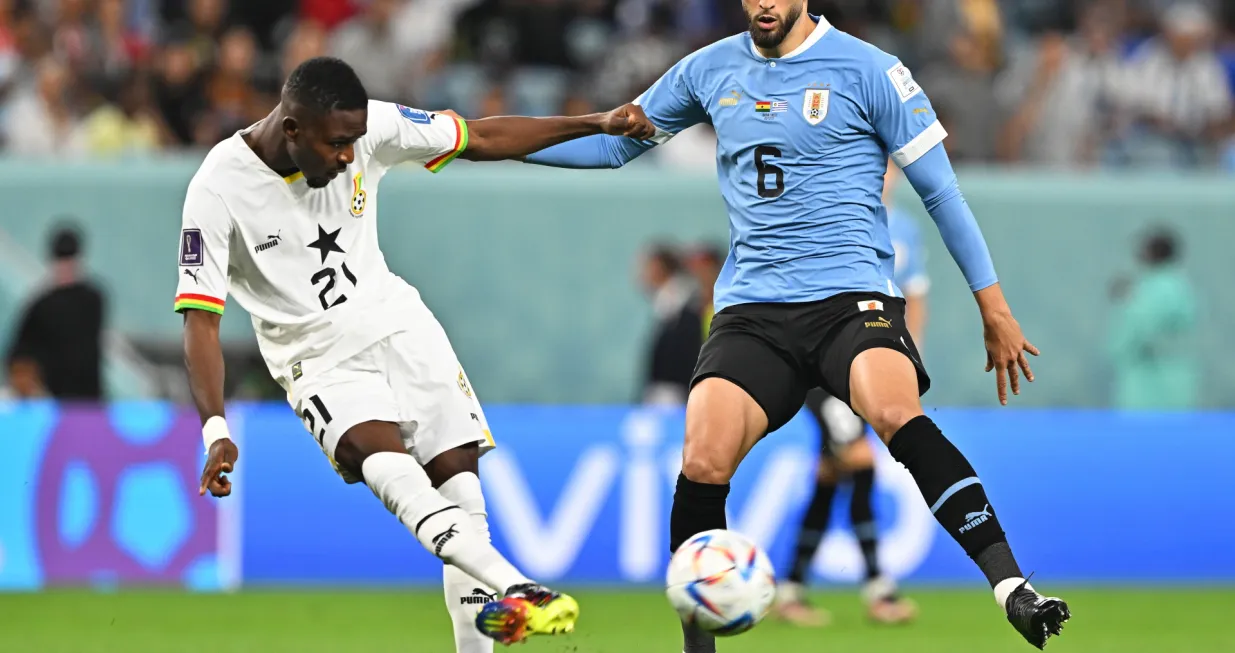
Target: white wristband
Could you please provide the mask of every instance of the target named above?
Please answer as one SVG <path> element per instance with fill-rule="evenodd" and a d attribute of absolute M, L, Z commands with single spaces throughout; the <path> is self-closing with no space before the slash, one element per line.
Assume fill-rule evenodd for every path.
<path fill-rule="evenodd" d="M 206 421 L 202 428 L 202 434 L 207 452 L 213 443 L 219 440 L 226 439 L 230 439 L 230 434 L 225 419 L 221 416 L 213 416 Z"/>

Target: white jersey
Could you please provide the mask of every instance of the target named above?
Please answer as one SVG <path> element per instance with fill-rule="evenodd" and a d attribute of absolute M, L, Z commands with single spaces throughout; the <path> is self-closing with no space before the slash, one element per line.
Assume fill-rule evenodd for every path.
<path fill-rule="evenodd" d="M 286 388 L 303 374 L 327 369 L 408 327 L 421 303 L 418 291 L 390 271 L 377 242 L 378 185 L 386 172 L 399 163 L 413 161 L 436 173 L 467 147 L 467 127 L 464 121 L 385 102 L 369 101 L 367 133 L 355 143 L 355 162 L 323 189 L 311 189 L 300 174 L 284 178 L 263 163 L 238 133 L 213 148 L 190 183 L 184 205 L 175 311 L 196 309 L 222 313 L 229 293 L 250 313 L 261 352 L 273 378 Z"/>

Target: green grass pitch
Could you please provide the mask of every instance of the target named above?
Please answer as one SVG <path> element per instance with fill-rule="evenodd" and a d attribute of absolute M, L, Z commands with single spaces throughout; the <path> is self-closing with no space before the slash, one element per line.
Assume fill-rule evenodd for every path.
<path fill-rule="evenodd" d="M 0 594 L 0 651 L 32 653 L 280 653 L 380 653 L 384 652 L 449 653 L 453 651 L 449 621 L 437 592 L 303 590 L 299 591 L 250 591 L 229 595 L 200 595 L 152 591 L 105 594 L 71 591 L 36 594 Z M 721 641 L 721 652 L 762 653 L 823 652 L 856 653 L 1025 653 L 1034 650 L 1017 637 L 986 591 L 909 591 L 921 609 L 917 624 L 882 628 L 866 623 L 853 592 L 825 592 L 815 598 L 833 611 L 834 624 L 824 630 L 800 630 L 769 620 L 747 634 Z M 1112 589 L 1062 591 L 1075 613 L 1064 634 L 1047 648 L 1055 653 L 1218 653 L 1235 651 L 1235 589 Z M 582 611 L 576 634 L 541 640 L 513 649 L 525 653 L 679 653 L 679 630 L 663 595 L 652 591 L 578 591 Z"/>

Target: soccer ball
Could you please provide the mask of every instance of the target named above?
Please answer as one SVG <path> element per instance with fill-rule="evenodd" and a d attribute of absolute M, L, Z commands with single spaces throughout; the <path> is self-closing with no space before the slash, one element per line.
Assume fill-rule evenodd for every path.
<path fill-rule="evenodd" d="M 731 636 L 750 630 L 768 614 L 776 595 L 775 572 L 765 553 L 746 537 L 733 531 L 717 529 L 700 533 L 688 540 L 673 554 L 668 567 L 666 594 L 683 621 L 718 636 Z"/>

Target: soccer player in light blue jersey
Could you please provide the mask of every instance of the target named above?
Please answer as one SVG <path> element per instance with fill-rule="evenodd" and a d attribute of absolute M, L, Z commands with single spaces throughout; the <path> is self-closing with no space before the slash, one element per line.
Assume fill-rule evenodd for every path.
<path fill-rule="evenodd" d="M 1033 379 L 1025 354 L 1038 354 L 1023 335 L 1002 294 L 985 241 L 961 193 L 942 142 L 946 136 L 922 88 L 896 58 L 806 13 L 806 0 L 742 0 L 750 21 L 749 32 L 712 43 L 676 64 L 636 101 L 658 131 L 651 141 L 599 135 L 555 146 L 526 157 L 527 162 L 561 167 L 608 168 L 620 166 L 692 125 L 710 122 L 717 134 L 717 169 L 730 220 L 730 252 L 715 287 L 715 316 L 700 355 L 688 402 L 682 473 L 678 479 L 670 525 L 671 549 L 700 532 L 726 526 L 725 505 L 731 477 L 750 447 L 798 413 L 808 389 L 820 386 L 864 418 L 914 478 L 934 516 L 984 572 L 1010 622 L 1032 644 L 1041 648 L 1070 615 L 1065 602 L 1040 595 L 1025 580 L 976 471 L 921 408 L 920 399 L 930 382 L 905 323 L 905 302 L 894 281 L 894 252 L 881 193 L 889 155 L 917 191 L 973 291 L 983 320 L 988 372 L 995 369 L 999 402 L 1020 391 L 1020 375 Z M 716 650 L 713 638 L 685 625 L 686 653 Z"/>

